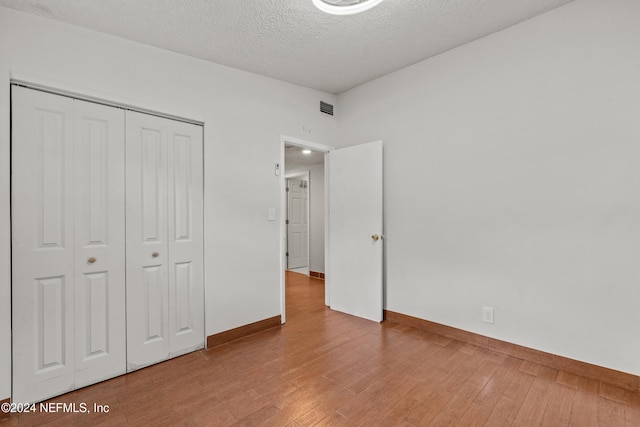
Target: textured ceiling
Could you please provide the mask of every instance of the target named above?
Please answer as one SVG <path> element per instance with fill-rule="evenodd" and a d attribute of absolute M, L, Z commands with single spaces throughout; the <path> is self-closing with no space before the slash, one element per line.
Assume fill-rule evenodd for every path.
<path fill-rule="evenodd" d="M 572 0 L 386 0 L 372 9 L 359 15 L 337 16 L 326 14 L 316 9 L 310 0 L 0 0 L 0 5 L 35 14 L 248 71 L 332 93 L 338 93 L 452 48 L 497 31 L 564 4 Z"/>

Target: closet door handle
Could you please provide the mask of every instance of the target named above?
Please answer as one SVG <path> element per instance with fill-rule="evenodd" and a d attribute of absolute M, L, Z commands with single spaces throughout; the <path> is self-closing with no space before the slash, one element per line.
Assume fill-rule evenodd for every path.
<path fill-rule="evenodd" d="M 92 264 L 96 262 L 96 258 L 95 257 L 92 257 L 88 258 L 87 262 L 91 264 Z"/>
<path fill-rule="evenodd" d="M 159 252 L 155 251 L 157 252 L 153 252 L 152 254 L 152 258 L 153 257 L 155 258 L 159 256 Z"/>

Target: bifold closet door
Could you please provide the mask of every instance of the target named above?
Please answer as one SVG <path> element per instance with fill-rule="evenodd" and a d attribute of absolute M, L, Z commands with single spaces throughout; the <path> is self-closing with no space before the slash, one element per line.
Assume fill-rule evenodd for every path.
<path fill-rule="evenodd" d="M 75 241 L 75 387 L 80 388 L 126 372 L 125 245 L 125 231 L 124 110 L 83 101 L 75 100 L 75 151 L 75 193 L 74 237 Z"/>
<path fill-rule="evenodd" d="M 202 165 L 202 130 L 200 126 L 134 112 L 127 112 L 126 148 L 127 260 L 127 370 L 131 371 L 204 346 L 204 323 Z"/>
<path fill-rule="evenodd" d="M 12 92 L 12 293 L 13 402 L 33 402 L 64 393 L 78 387 L 123 373 L 125 369 L 124 296 L 124 127 L 124 115 L 121 110 L 81 102 L 65 97 L 14 86 Z"/>
<path fill-rule="evenodd" d="M 13 402 L 33 402 L 74 389 L 74 348 L 73 191 L 73 100 L 13 86 L 12 93 L 12 325 L 13 349 Z"/>

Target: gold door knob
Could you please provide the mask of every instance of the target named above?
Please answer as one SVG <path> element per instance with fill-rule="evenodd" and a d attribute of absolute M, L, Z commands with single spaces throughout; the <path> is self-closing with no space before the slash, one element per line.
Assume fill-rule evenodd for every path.
<path fill-rule="evenodd" d="M 157 252 L 153 252 L 152 254 L 152 258 L 153 257 L 155 258 L 159 256 L 159 253 Z"/>
<path fill-rule="evenodd" d="M 378 241 L 380 238 L 381 237 L 377 234 L 373 234 L 371 237 L 374 241 Z"/>
<path fill-rule="evenodd" d="M 95 257 L 92 257 L 88 258 L 87 262 L 91 264 L 92 264 L 96 262 L 96 258 Z"/>

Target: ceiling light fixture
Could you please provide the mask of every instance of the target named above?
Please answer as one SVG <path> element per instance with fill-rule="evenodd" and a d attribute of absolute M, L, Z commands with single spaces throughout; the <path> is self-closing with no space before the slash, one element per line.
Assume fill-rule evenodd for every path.
<path fill-rule="evenodd" d="M 327 13 L 338 15 L 349 15 L 359 13 L 367 10 L 379 4 L 382 0 L 312 0 L 315 6 L 319 9 Z"/>
<path fill-rule="evenodd" d="M 312 151 L 309 149 L 303 149 L 302 152 L 303 154 L 307 155 L 311 154 Z"/>

